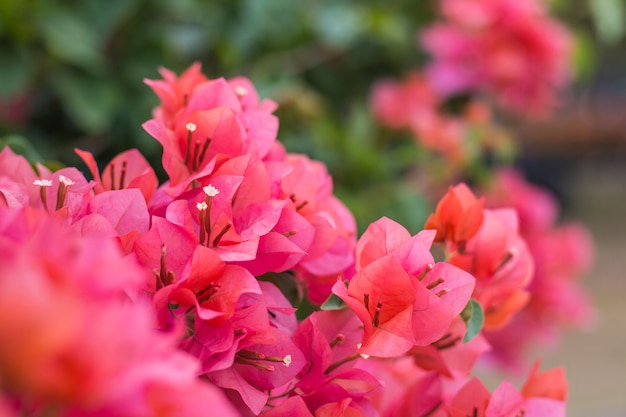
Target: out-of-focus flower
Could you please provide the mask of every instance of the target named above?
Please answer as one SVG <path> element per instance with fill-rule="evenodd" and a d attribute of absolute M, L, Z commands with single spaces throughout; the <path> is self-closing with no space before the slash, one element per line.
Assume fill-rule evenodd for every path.
<path fill-rule="evenodd" d="M 534 344 L 554 345 L 559 339 L 563 329 L 569 327 L 584 328 L 592 323 L 595 314 L 592 302 L 579 283 L 580 279 L 590 268 L 594 254 L 593 241 L 588 231 L 580 224 L 572 223 L 557 225 L 559 210 L 556 199 L 546 190 L 531 184 L 517 171 L 510 169 L 500 169 L 486 188 L 488 204 L 493 207 L 504 206 L 513 206 L 519 215 L 521 233 L 526 242 L 535 263 L 535 270 L 531 281 L 527 289 L 530 296 L 529 302 L 506 328 L 485 333 L 493 347 L 491 356 L 512 369 L 521 368 L 523 364 L 524 353 Z M 520 333 L 527 335 L 522 339 L 512 344 L 511 336 Z"/>
<path fill-rule="evenodd" d="M 440 12 L 444 20 L 429 27 L 420 33 L 419 42 L 432 56 L 433 60 L 426 69 L 426 76 L 437 92 L 445 96 L 461 93 L 477 91 L 492 95 L 504 107 L 524 113 L 539 113 L 554 105 L 557 90 L 569 81 L 569 56 L 572 50 L 570 35 L 565 28 L 549 16 L 542 2 L 535 0 L 440 0 Z"/>
<path fill-rule="evenodd" d="M 198 401 L 211 399 L 226 417 L 236 415 L 221 392 L 211 385 L 196 378 L 199 365 L 195 359 L 176 348 L 174 334 L 163 333 L 156 329 L 153 310 L 139 292 L 146 278 L 144 272 L 131 257 L 124 257 L 110 237 L 81 236 L 78 229 L 68 227 L 43 210 L 0 208 L 0 218 L 11 218 L 13 223 L 0 226 L 0 387 L 25 415 L 54 410 L 62 415 L 77 416 L 83 415 L 106 416 L 198 415 L 204 411 Z"/>
<path fill-rule="evenodd" d="M 507 138 L 503 130 L 493 122 L 490 111 L 483 102 L 471 100 L 458 115 L 447 113 L 441 108 L 445 98 L 430 85 L 430 81 L 418 72 L 411 72 L 403 79 L 399 81 L 384 79 L 378 82 L 373 86 L 370 99 L 370 105 L 374 116 L 380 124 L 393 129 L 406 129 L 410 131 L 418 145 L 446 158 L 449 163 L 459 165 L 467 164 L 483 149 L 496 149 L 506 143 Z"/>

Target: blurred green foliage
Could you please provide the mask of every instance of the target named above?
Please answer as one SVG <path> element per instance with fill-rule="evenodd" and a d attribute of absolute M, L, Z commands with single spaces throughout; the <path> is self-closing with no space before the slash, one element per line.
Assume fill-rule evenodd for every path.
<path fill-rule="evenodd" d="M 417 164 L 431 164 L 429 156 L 418 149 L 410 138 L 376 128 L 369 114 L 367 99 L 372 82 L 383 76 L 398 77 L 427 59 L 415 48 L 415 35 L 421 26 L 433 20 L 433 2 L 409 0 L 354 1 L 344 0 L 214 0 L 1 0 L 0 5 L 0 138 L 34 158 L 80 165 L 72 150 L 75 146 L 93 152 L 102 163 L 126 148 L 137 147 L 156 165 L 160 159 L 160 145 L 140 128 L 158 101 L 150 89 L 141 82 L 145 78 L 159 78 L 157 68 L 162 65 L 179 73 L 194 61 L 202 61 L 204 72 L 210 77 L 245 75 L 251 79 L 262 95 L 279 101 L 280 139 L 290 151 L 304 153 L 326 162 L 335 179 L 336 191 L 356 214 L 361 228 L 385 213 L 415 231 L 422 225 L 428 206 L 418 197 L 410 171 Z M 623 0 L 588 0 L 602 40 L 614 42 L 624 35 Z M 583 71 L 591 71 L 593 56 L 590 52 L 593 35 L 583 23 L 576 62 Z M 580 11 L 568 1 L 554 4 L 561 13 L 580 23 Z"/>

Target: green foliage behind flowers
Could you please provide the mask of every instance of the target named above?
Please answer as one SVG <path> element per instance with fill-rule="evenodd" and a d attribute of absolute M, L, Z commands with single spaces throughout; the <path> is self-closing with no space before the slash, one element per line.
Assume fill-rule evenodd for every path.
<path fill-rule="evenodd" d="M 157 68 L 162 65 L 178 73 L 194 61 L 201 61 L 207 75 L 231 77 L 244 74 L 256 83 L 262 96 L 279 100 L 280 137 L 290 151 L 301 152 L 325 161 L 336 178 L 338 192 L 346 197 L 354 211 L 364 213 L 364 224 L 387 213 L 416 231 L 423 220 L 422 210 L 406 200 L 406 188 L 413 188 L 409 167 L 428 158 L 405 136 L 383 131 L 374 125 L 366 104 L 372 83 L 383 76 L 398 77 L 427 59 L 415 46 L 415 32 L 435 19 L 433 3 L 402 0 L 361 2 L 326 0 L 322 1 L 248 0 L 235 1 L 165 0 L 5 0 L 0 3 L 0 61 L 3 65 L 0 80 L 0 137 L 15 134 L 28 138 L 43 158 L 76 165 L 73 147 L 91 150 L 101 162 L 130 147 L 139 147 L 151 162 L 160 159 L 160 149 L 140 127 L 158 100 L 140 80 L 157 77 Z M 566 15 L 569 7 L 561 6 Z"/>

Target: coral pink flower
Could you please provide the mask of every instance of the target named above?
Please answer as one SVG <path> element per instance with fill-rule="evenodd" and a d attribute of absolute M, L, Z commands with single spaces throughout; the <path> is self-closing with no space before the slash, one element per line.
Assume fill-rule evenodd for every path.
<path fill-rule="evenodd" d="M 351 307 L 364 324 L 365 334 L 359 353 L 385 357 L 396 356 L 405 353 L 414 345 L 428 345 L 443 336 L 453 318 L 461 312 L 467 303 L 474 286 L 474 277 L 447 263 L 435 263 L 429 251 L 435 232 L 425 231 L 413 237 L 403 227 L 389 219 L 383 218 L 368 227 L 357 244 L 357 272 L 347 287 L 339 280 L 334 286 L 332 291 Z"/>
<path fill-rule="evenodd" d="M 378 121 L 386 126 L 397 129 L 412 126 L 420 120 L 426 118 L 432 118 L 441 101 L 439 96 L 428 83 L 423 76 L 416 72 L 412 72 L 400 83 L 390 79 L 384 79 L 377 82 L 372 88 L 370 100 L 372 112 Z"/>
<path fill-rule="evenodd" d="M 178 77 L 171 71 L 165 68 L 159 68 L 159 72 L 164 80 L 154 80 L 144 79 L 145 83 L 152 88 L 161 101 L 161 105 L 153 111 L 154 117 L 165 121 L 166 126 L 170 127 L 177 113 L 187 105 L 194 91 L 197 86 L 208 81 L 207 77 L 201 72 L 201 63 L 195 62 Z"/>
<path fill-rule="evenodd" d="M 485 326 L 490 328 L 503 327 L 528 301 L 529 296 L 525 288 L 530 282 L 533 272 L 534 264 L 525 242 L 519 234 L 518 220 L 514 209 L 483 210 L 484 199 L 478 200 L 466 185 L 460 184 L 450 189 L 438 204 L 436 212 L 427 219 L 426 227 L 437 229 L 437 238 L 446 244 L 444 249 L 450 263 L 470 273 L 477 279 L 473 297 L 479 301 L 485 312 Z"/>
<path fill-rule="evenodd" d="M 484 198 L 477 199 L 471 191 L 463 182 L 453 187 L 450 187 L 447 194 L 438 202 L 435 213 L 430 215 L 425 224 L 425 229 L 435 229 L 437 233 L 435 238 L 435 242 L 439 242 L 448 241 L 456 244 L 463 245 L 477 233 L 483 222 L 483 216 Z"/>
<path fill-rule="evenodd" d="M 567 393 L 567 385 L 563 369 L 557 368 L 541 373 L 536 372 L 540 363 L 536 363 L 528 379 L 520 392 L 513 385 L 506 381 L 499 385 L 492 395 L 477 378 L 473 378 L 460 389 L 450 403 L 445 407 L 450 417 L 478 416 L 483 417 L 565 417 L 565 401 Z"/>
<path fill-rule="evenodd" d="M 450 258 L 451 263 L 471 273 L 477 279 L 476 288 L 473 296 L 478 300 L 485 311 L 485 326 L 492 328 L 503 327 L 527 302 L 529 297 L 525 287 L 530 283 L 534 269 L 534 263 L 525 242 L 518 233 L 516 213 L 511 209 L 500 209 L 496 210 L 484 210 L 484 220 L 478 233 L 459 252 Z"/>
<path fill-rule="evenodd" d="M 461 379 L 467 377 L 473 369 L 475 363 L 484 353 L 489 351 L 491 347 L 483 335 L 479 334 L 468 342 L 462 342 L 466 332 L 466 326 L 461 317 L 457 315 L 444 336 L 432 344 L 427 346 L 415 346 L 408 352 L 414 359 L 416 364 L 425 370 L 435 370 L 440 374 L 449 378 Z"/>
<path fill-rule="evenodd" d="M 133 188 L 139 188 L 145 200 L 148 205 L 158 186 L 158 180 L 154 171 L 147 161 L 138 150 L 132 149 L 121 153 L 115 157 L 106 166 L 103 171 L 101 177 L 98 168 L 95 159 L 90 152 L 74 149 L 78 155 L 84 161 L 97 184 L 94 188 L 95 193 L 98 194 L 106 190 L 119 190 Z"/>
<path fill-rule="evenodd" d="M 144 124 L 144 128 L 161 143 L 164 149 L 163 158 L 163 166 L 170 177 L 171 195 L 177 195 L 186 189 L 191 181 L 210 174 L 214 167 L 216 156 L 231 158 L 246 154 L 252 154 L 263 159 L 271 149 L 276 138 L 279 120 L 272 114 L 277 105 L 269 100 L 260 101 L 252 84 L 245 78 L 236 78 L 229 82 L 223 79 L 208 80 L 200 72 L 200 65 L 194 64 L 178 79 L 170 71 L 162 70 L 165 81 L 145 80 L 161 100 L 161 106 L 154 111 L 154 118 Z"/>
<path fill-rule="evenodd" d="M 29 205 L 33 207 L 41 207 L 43 203 L 40 195 L 42 192 L 40 188 L 32 185 L 34 182 L 40 180 L 40 176 L 47 178 L 50 174 L 49 170 L 42 166 L 38 166 L 39 174 L 33 169 L 28 161 L 23 156 L 15 154 L 8 145 L 0 153 L 0 206 L 9 207 L 23 207 Z"/>
<path fill-rule="evenodd" d="M 155 327 L 153 309 L 139 294 L 145 278 L 141 268 L 129 257 L 123 257 L 112 240 L 95 236 L 81 237 L 75 228 L 68 228 L 55 217 L 28 209 L 20 210 L 0 209 L 0 218 L 10 218 L 24 227 L 0 227 L 0 373 L 2 377 L 2 388 L 14 396 L 23 414 L 35 414 L 53 408 L 62 415 L 124 416 L 177 415 L 180 411 L 196 415 L 203 411 L 199 401 L 212 400 L 225 416 L 235 416 L 235 412 L 218 389 L 196 379 L 199 365 L 194 358 L 176 349 L 174 335 L 160 332 Z"/>
<path fill-rule="evenodd" d="M 488 203 L 494 207 L 509 205 L 515 208 L 520 218 L 520 229 L 535 263 L 535 271 L 528 289 L 531 298 L 525 307 L 506 328 L 485 333 L 494 348 L 490 355 L 500 363 L 513 369 L 523 367 L 524 353 L 533 344 L 555 345 L 564 327 L 586 327 L 592 323 L 594 315 L 593 305 L 579 284 L 579 278 L 589 270 L 593 257 L 593 243 L 591 237 L 585 228 L 577 224 L 555 225 L 558 214 L 558 207 L 554 197 L 545 190 L 527 182 L 519 172 L 508 169 L 498 171 L 486 190 L 489 196 Z M 511 343 L 511 335 L 523 333 L 527 336 L 517 343 Z"/>
<path fill-rule="evenodd" d="M 155 294 L 154 301 L 157 306 L 161 306 L 164 315 L 167 309 L 171 312 L 180 311 L 185 312 L 194 307 L 197 317 L 203 320 L 214 321 L 218 324 L 230 319 L 234 313 L 237 301 L 243 293 L 260 293 L 261 291 L 255 278 L 244 268 L 234 265 L 225 265 L 217 253 L 211 249 L 197 245 L 187 271 L 183 274 L 184 278 L 180 280 L 175 284 L 164 287 Z"/>
<path fill-rule="evenodd" d="M 530 0 L 440 0 L 440 11 L 445 20 L 426 29 L 420 34 L 420 43 L 433 57 L 433 61 L 426 70 L 427 77 L 438 92 L 447 95 L 471 91 L 481 91 L 495 96 L 501 105 L 519 111 L 533 113 L 541 112 L 554 104 L 556 90 L 569 80 L 568 59 L 571 49 L 571 38 L 565 28 L 549 17 L 541 1 Z"/>

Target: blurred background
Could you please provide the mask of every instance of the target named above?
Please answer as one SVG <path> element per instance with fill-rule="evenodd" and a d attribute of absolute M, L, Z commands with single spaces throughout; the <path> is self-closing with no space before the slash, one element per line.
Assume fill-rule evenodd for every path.
<path fill-rule="evenodd" d="M 160 161 L 160 145 L 141 128 L 158 99 L 142 80 L 160 78 L 158 68 L 162 66 L 179 73 L 196 60 L 202 63 L 204 73 L 213 78 L 243 75 L 251 79 L 262 96 L 279 102 L 280 139 L 289 151 L 303 153 L 325 162 L 335 181 L 336 192 L 354 212 L 361 230 L 383 214 L 402 223 L 414 232 L 420 229 L 432 207 L 429 192 L 460 179 L 475 180 L 499 158 L 522 168 L 530 180 L 553 191 L 562 205 L 562 218 L 584 221 L 596 240 L 596 263 L 584 281 L 597 303 L 598 317 L 595 327 L 587 332 L 569 332 L 560 349 L 547 354 L 544 365 L 565 365 L 570 381 L 569 416 L 625 417 L 626 413 L 626 227 L 626 67 L 625 40 L 626 0 L 556 0 L 547 2 L 552 14 L 567 25 L 575 38 L 571 64 L 576 81 L 562 94 L 560 105 L 549 114 L 537 119 L 496 112 L 493 119 L 507 134 L 502 146 L 451 173 L 444 160 L 417 146 L 410 133 L 380 127 L 371 115 L 369 99 L 373 84 L 381 78 L 399 78 L 416 68 L 423 67 L 430 57 L 416 46 L 416 33 L 436 19 L 436 1 L 246 0 L 235 1 L 165 0 L 1 0 L 0 5 L 0 148 L 7 144 L 33 161 L 44 161 L 51 166 L 74 165 L 84 168 L 72 151 L 76 147 L 93 152 L 101 164 L 126 148 L 137 147 L 154 165 Z"/>

